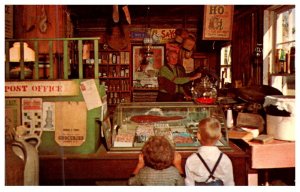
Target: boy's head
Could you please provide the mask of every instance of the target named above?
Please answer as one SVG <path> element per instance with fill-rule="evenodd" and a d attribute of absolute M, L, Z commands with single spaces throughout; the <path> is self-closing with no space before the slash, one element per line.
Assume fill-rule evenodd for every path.
<path fill-rule="evenodd" d="M 145 165 L 150 167 L 154 169 L 161 170 L 167 168 L 172 165 L 174 157 L 174 149 L 170 142 L 163 136 L 153 136 L 148 139 L 148 140 L 144 145 L 142 149 Z"/>
<path fill-rule="evenodd" d="M 221 131 L 221 125 L 219 121 L 215 118 L 205 118 L 200 121 L 198 127 L 197 137 L 201 144 L 202 145 L 207 145 L 205 146 L 211 145 L 215 145 L 215 144 L 221 137 L 222 136 Z"/>

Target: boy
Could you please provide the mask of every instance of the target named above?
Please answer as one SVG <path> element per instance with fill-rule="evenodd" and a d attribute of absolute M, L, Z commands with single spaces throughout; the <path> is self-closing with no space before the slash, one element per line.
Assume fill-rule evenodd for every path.
<path fill-rule="evenodd" d="M 222 185 L 228 185 L 226 186 L 234 185 L 233 170 L 231 161 L 228 156 L 220 151 L 216 145 L 217 141 L 221 138 L 221 124 L 217 119 L 213 118 L 205 118 L 200 121 L 198 128 L 197 137 L 201 145 L 198 149 L 197 153 L 195 153 L 189 156 L 186 162 L 185 169 L 186 174 L 185 183 L 187 185 L 203 185 L 203 182 L 210 182 L 216 180 L 220 181 Z M 204 164 L 205 162 L 207 165 L 211 172 L 217 161 L 220 157 L 220 159 L 213 174 L 214 179 L 210 177 L 210 174 Z M 200 159 L 201 157 L 205 161 L 203 163 Z M 200 156 L 197 155 L 198 152 Z"/>
<path fill-rule="evenodd" d="M 139 156 L 139 161 L 132 175 L 129 179 L 128 184 L 131 185 L 184 185 L 184 178 L 182 177 L 183 171 L 181 165 L 181 155 L 175 151 L 175 150 L 168 140 L 163 136 L 153 136 L 143 145 L 142 152 Z"/>

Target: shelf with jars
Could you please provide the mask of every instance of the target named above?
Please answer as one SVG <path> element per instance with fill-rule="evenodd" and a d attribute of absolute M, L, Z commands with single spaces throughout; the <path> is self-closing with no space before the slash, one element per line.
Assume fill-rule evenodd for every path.
<path fill-rule="evenodd" d="M 130 59 L 130 55 L 128 51 L 99 51 L 99 75 L 100 83 L 104 82 L 107 87 L 107 96 L 108 94 L 107 100 L 110 111 L 113 112 L 115 106 L 121 102 L 131 102 L 131 87 L 130 62 L 129 64 Z"/>
<path fill-rule="evenodd" d="M 120 51 L 111 49 L 105 44 L 99 44 L 99 51 L 94 52 L 93 43 L 91 42 L 85 42 L 83 46 L 83 52 L 84 74 L 84 78 L 95 78 L 95 63 L 98 63 L 98 76 L 100 83 L 106 85 L 108 108 L 109 112 L 112 113 L 116 105 L 121 102 L 130 102 L 132 93 L 131 86 L 131 74 L 130 55 L 130 51 L 126 50 Z M 94 57 L 96 53 L 98 53 L 98 57 Z M 95 58 L 98 58 L 98 62 L 95 61 Z"/>

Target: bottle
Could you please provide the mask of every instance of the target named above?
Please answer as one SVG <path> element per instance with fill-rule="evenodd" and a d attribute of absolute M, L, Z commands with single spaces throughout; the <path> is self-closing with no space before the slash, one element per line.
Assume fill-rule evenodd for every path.
<path fill-rule="evenodd" d="M 112 53 L 109 53 L 109 55 L 108 64 L 112 64 Z"/>
<path fill-rule="evenodd" d="M 281 74 L 285 72 L 284 67 L 284 66 L 286 59 L 285 51 L 282 49 L 280 51 L 279 63 L 280 61 L 280 72 Z"/>
<path fill-rule="evenodd" d="M 120 76 L 123 77 L 125 76 L 125 72 L 124 68 L 121 68 Z"/>
<path fill-rule="evenodd" d="M 127 67 L 125 70 L 125 76 L 128 77 L 129 77 L 129 69 Z"/>
<path fill-rule="evenodd" d="M 94 65 L 94 59 L 90 59 L 90 64 L 93 65 Z"/>
<path fill-rule="evenodd" d="M 117 55 L 117 64 L 120 64 L 120 55 Z"/>
<path fill-rule="evenodd" d="M 232 128 L 233 126 L 233 118 L 232 109 L 229 108 L 227 111 L 227 117 L 226 122 L 227 128 Z"/>
<path fill-rule="evenodd" d="M 113 53 L 112 56 L 112 64 L 116 64 L 117 62 L 117 57 L 115 53 Z"/>
<path fill-rule="evenodd" d="M 113 77 L 117 77 L 116 69 L 114 67 L 113 72 L 113 76 L 112 74 Z"/>

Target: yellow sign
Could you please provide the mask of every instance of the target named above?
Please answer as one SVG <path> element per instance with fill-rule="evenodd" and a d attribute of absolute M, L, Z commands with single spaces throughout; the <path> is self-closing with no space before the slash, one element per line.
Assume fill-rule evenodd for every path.
<path fill-rule="evenodd" d="M 151 36 L 153 40 L 154 43 L 157 44 L 162 44 L 168 42 L 172 39 L 175 38 L 175 31 L 176 29 L 171 28 L 168 28 L 164 29 L 152 29 L 151 32 Z"/>

